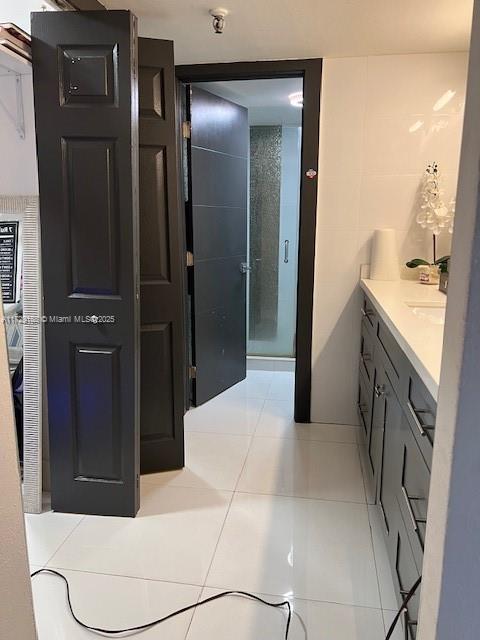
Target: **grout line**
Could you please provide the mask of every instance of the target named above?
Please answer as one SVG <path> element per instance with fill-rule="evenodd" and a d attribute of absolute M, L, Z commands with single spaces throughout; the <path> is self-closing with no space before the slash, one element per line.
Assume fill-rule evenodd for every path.
<path fill-rule="evenodd" d="M 356 444 L 357 450 L 357 454 L 358 460 L 360 467 L 364 492 L 365 500 L 365 502 L 368 506 L 368 499 L 366 481 L 364 474 L 364 471 L 362 463 L 361 455 L 359 447 L 358 442 Z"/>
<path fill-rule="evenodd" d="M 250 439 L 246 454 L 241 468 L 237 477 L 234 488 L 232 492 L 230 500 L 215 547 L 213 551 L 210 563 L 197 601 L 203 596 L 205 589 L 210 587 L 206 585 L 210 571 L 214 561 L 215 557 L 225 526 L 231 507 L 234 498 L 237 493 L 237 487 L 245 466 L 253 441 L 253 435 L 255 432 L 266 401 L 264 398 L 262 406 L 259 412 L 257 418 L 254 431 L 249 436 Z M 197 610 L 195 609 L 192 614 L 185 636 L 184 640 L 187 640 Z"/>
<path fill-rule="evenodd" d="M 258 492 L 243 490 L 236 490 L 235 493 L 238 494 L 250 495 L 268 497 L 272 497 L 292 499 L 305 500 L 320 502 L 334 503 L 354 505 L 363 506 L 368 507 L 368 503 L 349 500 L 343 500 L 332 498 L 322 498 L 305 496 L 286 494 L 272 493 Z"/>
<path fill-rule="evenodd" d="M 384 633 L 387 633 L 388 629 L 387 630 L 387 625 L 385 616 L 385 612 L 382 608 L 382 618 L 384 629 Z"/>
<path fill-rule="evenodd" d="M 84 520 L 87 516 L 83 514 L 79 521 L 67 535 L 59 545 L 56 549 L 43 566 L 42 568 L 46 568 L 48 564 L 58 552 L 60 549 L 65 543 L 72 535 Z M 56 513 L 54 512 L 52 511 L 52 513 Z"/>
<path fill-rule="evenodd" d="M 233 490 L 234 494 L 238 492 L 238 485 L 241 477 L 245 468 L 246 464 L 254 439 L 265 405 L 267 400 L 265 399 L 260 410 L 256 421 L 254 430 L 251 435 L 250 441 L 244 461 Z"/>
<path fill-rule="evenodd" d="M 253 438 L 256 437 L 258 427 L 264 412 L 265 406 L 268 400 L 266 397 L 263 401 L 261 408 L 258 414 L 254 429 L 253 430 L 251 435 L 252 439 L 247 455 L 250 451 L 251 445 L 253 441 Z M 243 472 L 243 467 L 242 470 Z"/>
<path fill-rule="evenodd" d="M 195 614 L 197 610 L 195 607 L 192 611 L 191 609 L 190 617 L 184 637 L 184 640 L 187 640 L 190 630 Z M 203 593 L 204 588 L 203 586 L 199 588 L 199 592 L 196 601 L 197 605 L 201 598 Z M 382 614 L 382 620 L 383 618 L 383 612 Z"/>
<path fill-rule="evenodd" d="M 205 578 L 203 582 L 202 587 L 204 587 L 208 578 L 219 544 L 226 522 L 231 506 L 233 499 L 236 493 L 232 491 L 230 499 L 220 530 L 215 546 L 213 550 L 210 562 L 207 570 L 205 574 Z"/>
<path fill-rule="evenodd" d="M 249 591 L 255 594 L 268 597 L 275 598 L 287 599 L 291 601 L 298 601 L 309 602 L 317 604 L 328 604 L 343 607 L 366 609 L 376 611 L 381 613 L 383 611 L 391 611 L 389 610 L 383 610 L 379 607 L 370 606 L 370 605 L 339 602 L 334 600 L 330 600 L 301 597 L 289 594 L 288 595 L 277 593 L 272 593 L 254 589 Z M 230 587 L 210 585 L 205 585 L 202 589 L 210 589 L 223 591 L 226 590 L 233 590 L 235 587 Z"/>
<path fill-rule="evenodd" d="M 289 436 L 272 435 L 256 434 L 256 431 L 253 435 L 257 438 L 265 439 L 278 440 L 285 440 L 295 442 L 305 442 L 323 444 L 335 444 L 351 446 L 358 446 L 356 442 L 343 441 L 335 440 L 327 440 L 323 439 L 319 440 L 310 438 L 304 438 Z"/>
<path fill-rule="evenodd" d="M 231 507 L 234 498 L 237 493 L 237 487 L 241 476 L 245 467 L 249 452 L 253 442 L 253 434 L 252 434 L 242 467 L 238 475 L 225 516 L 211 559 L 208 569 L 205 575 L 205 579 L 203 585 L 204 588 L 207 582 L 210 571 L 220 542 Z M 259 412 L 255 426 L 254 434 L 261 416 L 266 399 L 262 403 L 262 408 Z M 193 615 L 192 618 L 193 621 Z"/>
<path fill-rule="evenodd" d="M 131 576 L 133 575 L 125 575 L 120 573 L 99 571 L 80 569 L 57 565 L 41 567 L 43 568 L 52 569 L 77 573 L 96 575 L 110 577 L 120 578 L 132 580 L 139 580 L 143 581 L 170 584 L 181 586 L 188 586 L 201 589 L 203 585 L 190 582 L 181 582 L 177 580 L 171 580 L 147 577 L 139 575 Z"/>
<path fill-rule="evenodd" d="M 269 435 L 257 434 L 256 432 L 248 433 L 223 433 L 216 431 L 206 431 L 194 430 L 185 432 L 191 434 L 199 434 L 213 436 L 211 435 L 242 437 L 253 437 L 263 439 L 280 440 L 284 440 L 292 442 L 303 442 L 323 444 L 355 445 L 356 443 L 352 442 L 335 440 L 313 439 L 312 438 L 274 435 Z M 141 477 L 146 477 L 150 474 L 146 474 Z"/>

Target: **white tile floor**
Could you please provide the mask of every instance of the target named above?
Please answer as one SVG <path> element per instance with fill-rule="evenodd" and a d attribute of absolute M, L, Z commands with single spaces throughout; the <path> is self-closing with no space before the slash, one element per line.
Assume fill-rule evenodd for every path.
<path fill-rule="evenodd" d="M 290 598 L 295 611 L 289 640 L 382 640 L 396 604 L 376 507 L 367 505 L 355 427 L 338 425 L 296 425 L 293 421 L 293 372 L 250 370 L 246 380 L 200 408 L 190 411 L 186 417 L 186 469 L 142 477 L 141 509 L 136 519 L 57 514 L 52 512 L 26 517 L 31 569 L 46 566 L 60 569 L 70 579 L 73 602 L 78 615 L 93 626 L 120 627 L 137 625 L 225 589 L 248 590 L 274 600 Z M 144 633 L 141 637 L 156 640 L 283 640 L 285 614 L 238 597 L 216 601 Z M 39 640 L 84 640 L 93 636 L 75 625 L 67 612 L 63 584 L 52 575 L 34 577 L 34 594 Z"/>

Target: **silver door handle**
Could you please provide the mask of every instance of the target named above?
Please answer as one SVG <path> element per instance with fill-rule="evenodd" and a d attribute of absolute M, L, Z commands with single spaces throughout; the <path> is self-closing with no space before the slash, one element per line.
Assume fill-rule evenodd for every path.
<path fill-rule="evenodd" d="M 288 263 L 289 261 L 289 240 L 285 240 L 284 245 L 284 263 Z"/>
<path fill-rule="evenodd" d="M 251 271 L 252 268 L 246 262 L 242 262 L 241 264 L 240 262 L 240 272 L 244 274 L 250 271 Z"/>

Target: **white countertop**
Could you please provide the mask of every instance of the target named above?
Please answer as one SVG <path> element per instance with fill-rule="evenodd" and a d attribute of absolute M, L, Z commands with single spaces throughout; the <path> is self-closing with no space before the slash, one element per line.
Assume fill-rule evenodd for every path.
<path fill-rule="evenodd" d="M 441 365 L 444 325 L 435 317 L 435 313 L 441 313 L 437 307 L 446 307 L 446 296 L 438 290 L 437 286 L 420 284 L 414 281 L 402 280 L 391 282 L 362 279 L 360 283 L 361 287 L 371 300 L 378 313 L 394 336 L 435 400 L 437 400 Z M 433 311 L 428 308 L 429 304 Z M 414 308 L 417 303 L 418 307 Z"/>

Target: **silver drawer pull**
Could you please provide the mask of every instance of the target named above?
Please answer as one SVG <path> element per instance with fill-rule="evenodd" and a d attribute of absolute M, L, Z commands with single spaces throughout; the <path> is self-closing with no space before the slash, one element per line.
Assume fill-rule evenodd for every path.
<path fill-rule="evenodd" d="M 289 261 L 289 240 L 285 240 L 284 245 L 284 263 L 288 263 Z"/>
<path fill-rule="evenodd" d="M 385 394 L 385 385 L 380 385 L 376 384 L 374 388 L 375 395 L 378 399 L 379 398 Z"/>
<path fill-rule="evenodd" d="M 410 498 L 404 486 L 401 487 L 401 488 L 407 507 L 412 524 L 413 528 L 414 528 L 415 532 L 418 532 L 418 527 L 417 520 L 414 515 L 410 500 Z"/>
<path fill-rule="evenodd" d="M 367 317 L 373 316 L 374 314 L 375 313 L 371 310 L 367 310 L 363 307 L 361 307 L 361 310 L 362 316 Z"/>
<path fill-rule="evenodd" d="M 411 403 L 409 399 L 407 402 L 407 407 L 419 432 L 422 437 L 426 436 L 428 430 L 434 430 L 436 426 L 432 425 L 427 425 L 422 423 L 419 418 L 420 414 L 430 415 L 430 412 L 427 410 L 416 410 Z"/>

